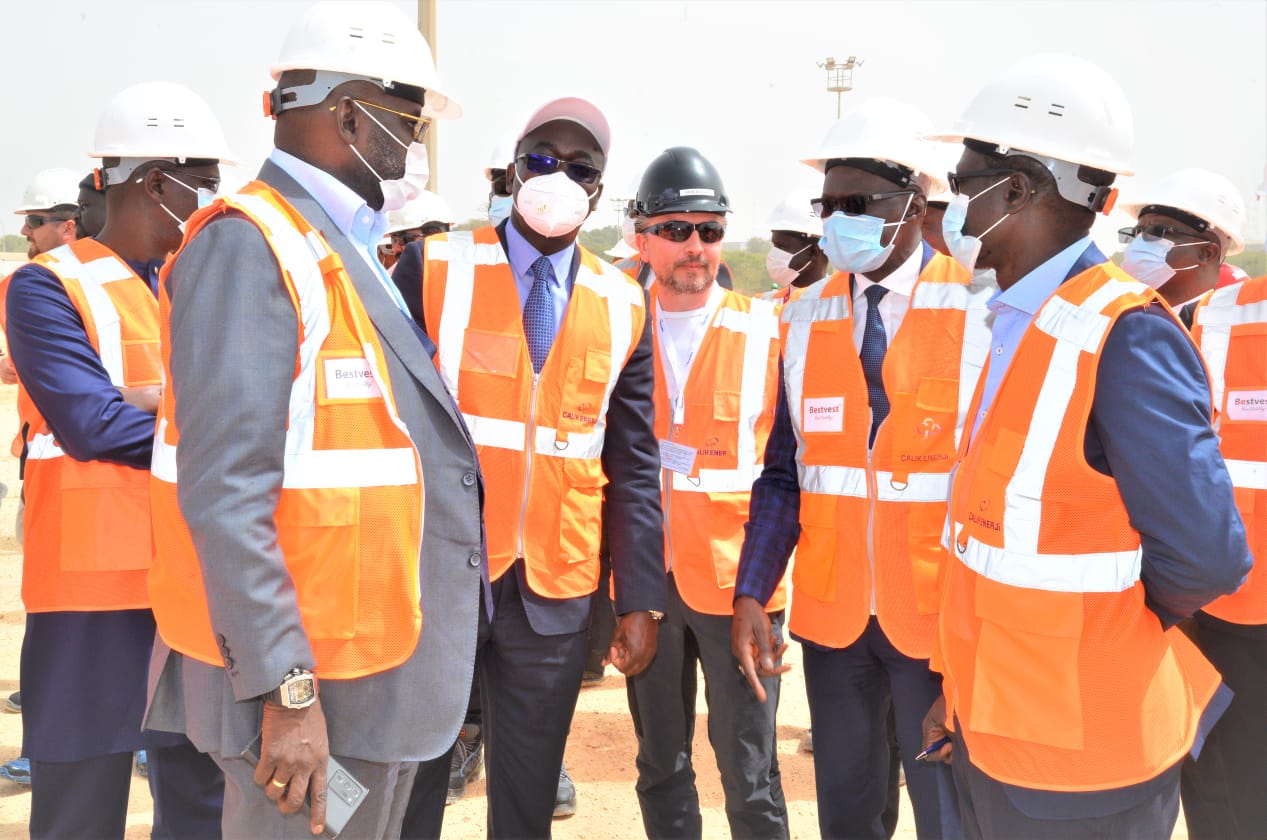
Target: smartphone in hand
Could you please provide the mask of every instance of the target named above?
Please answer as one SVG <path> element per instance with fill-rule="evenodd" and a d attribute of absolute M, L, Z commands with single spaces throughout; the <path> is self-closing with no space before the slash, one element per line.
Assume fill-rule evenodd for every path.
<path fill-rule="evenodd" d="M 329 838 L 337 838 L 365 799 L 369 789 L 363 785 L 331 755 L 327 768 L 327 791 L 326 819 L 323 835 Z M 240 755 L 253 768 L 257 766 L 262 735 L 261 731 Z M 305 815 L 309 813 L 309 804 L 305 801 L 302 811 Z"/>

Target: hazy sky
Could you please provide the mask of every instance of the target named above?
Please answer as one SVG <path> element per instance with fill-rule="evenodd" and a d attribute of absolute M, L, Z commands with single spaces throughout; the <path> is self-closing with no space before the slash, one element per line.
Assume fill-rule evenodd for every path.
<path fill-rule="evenodd" d="M 668 145 L 695 145 L 717 164 L 736 208 L 730 224 L 740 239 L 762 223 L 773 204 L 791 188 L 821 188 L 821 177 L 797 161 L 818 143 L 835 119 L 836 97 L 825 90 L 826 73 L 815 65 L 828 57 L 862 57 L 845 110 L 876 94 L 904 99 L 922 107 L 937 126 L 948 126 L 984 82 L 1021 57 L 1038 52 L 1068 52 L 1099 62 L 1124 88 L 1134 111 L 1136 178 L 1119 180 L 1124 199 L 1176 169 L 1199 165 L 1224 174 L 1239 186 L 1250 209 L 1250 239 L 1262 242 L 1266 207 L 1253 197 L 1267 165 L 1267 3 L 1262 0 L 1047 0 L 741 2 L 720 0 L 548 2 L 544 0 L 439 0 L 437 45 L 440 76 L 467 114 L 440 125 L 437 187 L 460 219 L 483 212 L 487 189 L 482 170 L 499 136 L 516 132 L 535 103 L 570 92 L 591 98 L 607 112 L 614 134 L 605 197 L 630 197 L 645 164 Z M 187 84 L 209 101 L 242 165 L 230 177 L 248 181 L 271 148 L 271 122 L 260 115 L 260 92 L 272 85 L 267 73 L 293 17 L 307 4 L 298 0 L 64 0 L 8 4 L 0 48 L 7 104 L 0 140 L 0 208 L 18 206 L 25 183 L 40 169 L 59 165 L 87 171 L 96 116 L 110 95 L 135 82 L 160 78 Z M 590 224 L 612 224 L 616 217 L 606 199 Z M 21 220 L 0 211 L 4 233 L 16 233 Z M 409 16 L 416 16 L 416 2 L 399 2 Z"/>

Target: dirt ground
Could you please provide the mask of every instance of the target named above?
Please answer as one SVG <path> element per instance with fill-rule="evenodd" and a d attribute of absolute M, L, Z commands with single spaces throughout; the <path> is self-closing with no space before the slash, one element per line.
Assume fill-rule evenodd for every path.
<path fill-rule="evenodd" d="M 578 815 L 554 822 L 554 836 L 566 840 L 613 840 L 641 836 L 641 822 L 635 792 L 635 740 L 627 709 L 624 679 L 611 668 L 603 684 L 582 691 L 567 749 L 566 764 L 578 790 Z M 17 428 L 14 386 L 0 386 L 0 478 L 8 492 L 0 502 L 0 699 L 18 688 L 19 658 L 25 619 L 20 597 L 21 552 L 14 535 L 19 486 L 16 460 L 8 454 L 8 431 Z M 798 752 L 798 745 L 809 723 L 798 645 L 793 644 L 786 659 L 793 669 L 785 676 L 779 714 L 779 753 L 793 839 L 818 837 L 811 755 Z M 728 835 L 719 780 L 706 732 L 706 715 L 701 688 L 696 729 L 695 760 L 706 839 Z M 464 840 L 484 837 L 485 783 L 482 779 L 469 786 L 466 797 L 446 810 L 443 838 Z M 26 837 L 29 811 L 29 788 L 0 778 L 0 840 Z M 129 810 L 127 839 L 149 838 L 153 807 L 145 780 L 134 776 Z M 0 713 L 0 763 L 18 755 L 21 742 L 21 716 Z M 916 837 L 909 802 L 903 792 L 898 838 Z M 1181 816 L 1176 837 L 1186 837 Z"/>

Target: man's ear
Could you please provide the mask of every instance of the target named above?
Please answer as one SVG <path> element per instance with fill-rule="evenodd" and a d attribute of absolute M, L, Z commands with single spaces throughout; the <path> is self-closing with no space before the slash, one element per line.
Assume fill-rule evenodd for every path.
<path fill-rule="evenodd" d="M 1027 173 L 1019 171 L 1013 171 L 1009 179 L 1004 200 L 1011 213 L 1016 213 L 1028 206 L 1034 199 L 1037 194 L 1033 181 Z"/>
<path fill-rule="evenodd" d="M 925 216 L 927 208 L 927 199 L 925 195 L 917 192 L 913 197 L 911 204 L 906 217 L 908 219 L 920 219 Z"/>
<path fill-rule="evenodd" d="M 161 170 L 157 167 L 151 167 L 138 179 L 146 196 L 155 202 L 163 202 L 165 193 L 166 180 Z"/>
<path fill-rule="evenodd" d="M 343 142 L 350 145 L 356 140 L 361 116 L 352 99 L 345 96 L 338 99 L 330 109 L 333 113 L 339 137 Z"/>

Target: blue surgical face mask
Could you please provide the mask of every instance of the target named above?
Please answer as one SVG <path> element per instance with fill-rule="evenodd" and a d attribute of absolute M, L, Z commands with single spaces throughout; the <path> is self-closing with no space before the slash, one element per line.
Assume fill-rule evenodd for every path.
<path fill-rule="evenodd" d="M 1177 269 L 1170 266 L 1167 261 L 1168 252 L 1177 247 L 1206 244 L 1202 242 L 1185 243 L 1178 245 L 1167 239 L 1148 240 L 1141 236 L 1136 236 L 1125 249 L 1121 263 L 1121 268 L 1136 279 L 1153 289 L 1161 289 L 1177 272 L 1196 267 L 1199 263 Z"/>
<path fill-rule="evenodd" d="M 949 254 L 968 270 L 973 271 L 981 248 L 982 240 L 986 235 L 1011 215 L 1007 213 L 978 236 L 965 235 L 962 230 L 966 217 L 968 206 L 971 202 L 1009 180 L 1010 176 L 1004 178 L 972 197 L 962 194 L 952 196 L 943 215 L 942 230 Z"/>
<path fill-rule="evenodd" d="M 910 194 L 900 220 L 896 222 L 886 222 L 883 218 L 867 215 L 848 215 L 838 210 L 824 221 L 824 232 L 820 245 L 835 268 L 845 272 L 865 274 L 882 266 L 894 250 L 897 229 L 893 233 L 887 246 L 881 245 L 884 227 L 901 227 L 914 196 Z"/>
<path fill-rule="evenodd" d="M 494 227 L 498 226 L 510 216 L 513 208 L 513 196 L 495 196 L 490 201 L 488 211 L 488 217 L 490 222 Z"/>

